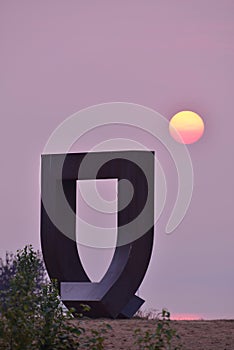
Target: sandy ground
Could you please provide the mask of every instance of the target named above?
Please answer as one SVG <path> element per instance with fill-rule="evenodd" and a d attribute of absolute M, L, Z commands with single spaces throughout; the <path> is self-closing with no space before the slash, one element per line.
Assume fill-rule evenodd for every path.
<path fill-rule="evenodd" d="M 198 321 L 171 321 L 171 325 L 177 332 L 180 336 L 180 341 L 184 350 L 234 350 L 234 320 L 222 320 L 206 321 L 200 320 Z M 145 331 L 153 332 L 155 329 L 155 320 L 133 319 L 129 320 L 83 320 L 82 325 L 88 331 L 90 329 L 95 329 L 102 328 L 104 323 L 108 323 L 113 328 L 107 332 L 105 336 L 105 349 L 116 349 L 120 350 L 122 349 L 126 350 L 139 349 L 138 345 L 134 345 L 135 338 L 134 340 L 133 334 L 135 329 L 140 328 Z"/>

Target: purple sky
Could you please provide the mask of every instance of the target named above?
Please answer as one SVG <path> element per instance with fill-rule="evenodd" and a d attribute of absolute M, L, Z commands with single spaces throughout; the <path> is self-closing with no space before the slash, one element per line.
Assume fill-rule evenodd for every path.
<path fill-rule="evenodd" d="M 190 109 L 200 114 L 205 122 L 206 130 L 203 138 L 198 143 L 188 146 L 194 166 L 195 182 L 192 202 L 185 218 L 173 234 L 168 236 L 163 233 L 169 210 L 165 210 L 157 229 L 155 249 L 148 272 L 139 293 L 147 300 L 146 307 L 158 308 L 167 307 L 174 314 L 195 314 L 205 318 L 234 317 L 234 253 L 233 207 L 234 185 L 233 139 L 234 43 L 234 2 L 230 0 L 198 0 L 194 1 L 180 0 L 157 0 L 139 1 L 135 0 L 103 1 L 52 0 L 48 1 L 17 0 L 0 2 L 0 107 L 1 115 L 1 238 L 0 251 L 1 255 L 7 250 L 15 251 L 29 242 L 39 248 L 39 175 L 40 155 L 48 138 L 55 128 L 70 115 L 85 107 L 104 102 L 120 101 L 138 103 L 154 109 L 169 119 L 177 112 L 184 109 Z M 176 175 L 174 171 L 168 171 L 168 184 L 173 194 Z M 166 153 L 161 153 L 165 167 L 170 170 Z"/>

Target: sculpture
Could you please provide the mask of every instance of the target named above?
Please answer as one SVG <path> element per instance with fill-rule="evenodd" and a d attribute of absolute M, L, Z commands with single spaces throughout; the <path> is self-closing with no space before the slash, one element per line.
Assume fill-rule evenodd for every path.
<path fill-rule="evenodd" d="M 145 300 L 135 295 L 145 275 L 150 259 L 152 250 L 154 230 L 154 157 L 152 151 L 117 151 L 110 152 L 54 154 L 42 155 L 41 192 L 42 196 L 41 207 L 41 242 L 44 259 L 50 278 L 57 279 L 59 283 L 61 299 L 68 308 L 74 307 L 78 313 L 80 309 L 80 304 L 88 304 L 91 308 L 88 316 L 93 318 L 102 317 L 109 317 L 113 318 L 122 317 L 128 318 L 132 317 Z M 132 201 L 123 209 L 118 210 L 117 216 L 118 220 L 118 230 L 117 243 L 112 261 L 105 275 L 99 283 L 91 283 L 82 265 L 77 249 L 75 231 L 75 218 L 76 208 L 76 181 L 84 179 L 96 179 L 126 179 L 132 183 L 134 190 Z M 118 208 L 120 208 L 125 196 L 124 192 L 119 185 L 118 190 Z M 86 156 L 89 160 L 85 166 L 81 167 Z"/>

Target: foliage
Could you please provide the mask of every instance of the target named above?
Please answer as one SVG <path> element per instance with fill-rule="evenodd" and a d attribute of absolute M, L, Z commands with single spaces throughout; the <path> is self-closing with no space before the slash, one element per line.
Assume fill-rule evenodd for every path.
<path fill-rule="evenodd" d="M 32 251 L 31 247 L 27 247 L 22 251 L 18 251 L 15 260 L 12 255 L 10 260 L 6 261 L 6 267 L 4 271 L 11 272 L 10 278 L 3 280 L 9 285 L 7 289 L 3 289 L 0 294 L 1 298 L 0 312 L 1 316 L 0 338 L 2 343 L 1 346 L 4 349 L 23 349 L 23 345 L 27 350 L 34 341 L 34 331 L 37 313 L 37 297 L 35 291 L 35 281 L 37 274 L 38 264 L 38 260 L 35 253 Z M 13 266 L 14 270 L 9 268 Z"/>
<path fill-rule="evenodd" d="M 181 338 L 177 334 L 176 330 L 171 327 L 170 318 L 170 314 L 167 310 L 163 309 L 161 313 L 158 314 L 158 318 L 156 322 L 156 327 L 155 331 L 151 333 L 151 332 L 147 331 L 143 332 L 140 328 L 135 330 L 135 336 L 136 340 L 135 343 L 140 350 L 161 350 L 165 349 L 172 350 L 172 340 Z M 173 347 L 173 350 L 181 349 L 181 345 Z"/>
<path fill-rule="evenodd" d="M 15 275 L 17 271 L 17 267 L 18 267 L 22 266 L 22 262 L 21 264 L 17 264 L 17 262 L 20 257 L 19 258 L 20 251 L 18 251 L 16 256 L 12 253 L 6 251 L 5 260 L 1 258 L 0 259 L 0 291 L 6 290 L 9 289 L 10 281 Z M 34 254 L 37 259 L 37 271 L 35 279 L 36 279 L 36 285 L 37 289 L 40 289 L 43 284 L 47 281 L 47 275 L 46 271 L 41 255 L 39 251 L 38 251 Z M 28 250 L 30 247 L 29 245 Z"/>
<path fill-rule="evenodd" d="M 9 288 L 9 282 L 12 276 L 14 276 L 16 272 L 16 263 L 14 255 L 11 253 L 7 252 L 5 258 L 5 262 L 1 257 L 0 260 L 0 290 L 5 290 Z"/>
<path fill-rule="evenodd" d="M 71 350 L 84 347 L 94 350 L 99 350 L 103 349 L 104 338 L 102 332 L 92 330 L 92 337 L 84 337 L 85 331 L 80 322 L 73 326 L 72 319 L 72 310 L 65 313 L 59 298 L 57 285 L 55 281 L 47 282 L 44 278 L 42 272 L 42 262 L 41 257 L 37 253 L 33 251 L 32 246 L 27 246 L 22 250 L 17 251 L 17 256 L 10 255 L 5 264 L 1 262 L 2 270 L 8 278 L 2 279 L 8 288 L 3 288 L 0 292 L 0 333 L 0 350 Z M 86 312 L 88 308 L 84 306 Z"/>
<path fill-rule="evenodd" d="M 108 324 L 103 324 L 101 328 L 97 330 L 91 329 L 90 334 L 86 334 L 82 341 L 82 346 L 91 350 L 100 350 L 104 349 L 105 336 L 109 329 L 110 330 L 113 328 Z"/>

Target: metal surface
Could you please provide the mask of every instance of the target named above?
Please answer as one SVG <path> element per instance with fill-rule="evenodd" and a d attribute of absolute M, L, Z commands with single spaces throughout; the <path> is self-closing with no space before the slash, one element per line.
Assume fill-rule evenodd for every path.
<path fill-rule="evenodd" d="M 122 317 L 132 317 L 144 301 L 135 295 L 145 275 L 150 259 L 152 250 L 154 230 L 154 159 L 150 151 L 121 151 L 116 152 L 101 152 L 88 154 L 92 165 L 85 168 L 78 172 L 86 153 L 70 153 L 66 155 L 59 154 L 49 155 L 42 155 L 42 176 L 41 231 L 41 242 L 44 259 L 50 277 L 59 281 L 61 298 L 68 308 L 73 307 L 79 312 L 81 303 L 90 305 L 91 309 L 87 316 L 95 318 L 100 317 L 109 317 L 113 318 Z M 84 179 L 127 179 L 133 184 L 134 194 L 130 203 L 123 209 L 118 211 L 118 237 L 114 255 L 110 265 L 105 275 L 99 283 L 91 283 L 82 265 L 77 249 L 74 217 L 70 216 L 63 204 L 58 192 L 58 182 L 62 183 L 64 193 L 74 213 L 76 212 L 76 181 Z M 124 229 L 128 223 L 132 223 L 130 235 L 132 240 L 123 245 L 121 243 L 125 234 Z M 139 216 L 145 208 L 144 222 L 147 222 L 147 232 L 141 232 L 142 224 L 133 220 Z M 120 186 L 118 186 L 118 208 L 122 208 L 121 203 L 125 202 L 126 195 Z M 71 231 L 68 235 L 61 229 L 61 225 Z M 92 168 L 104 163 L 100 168 L 94 169 Z M 97 176 L 93 178 L 94 170 L 97 172 Z M 62 175 L 59 171 L 62 163 Z M 53 218 L 50 217 L 53 211 Z"/>

